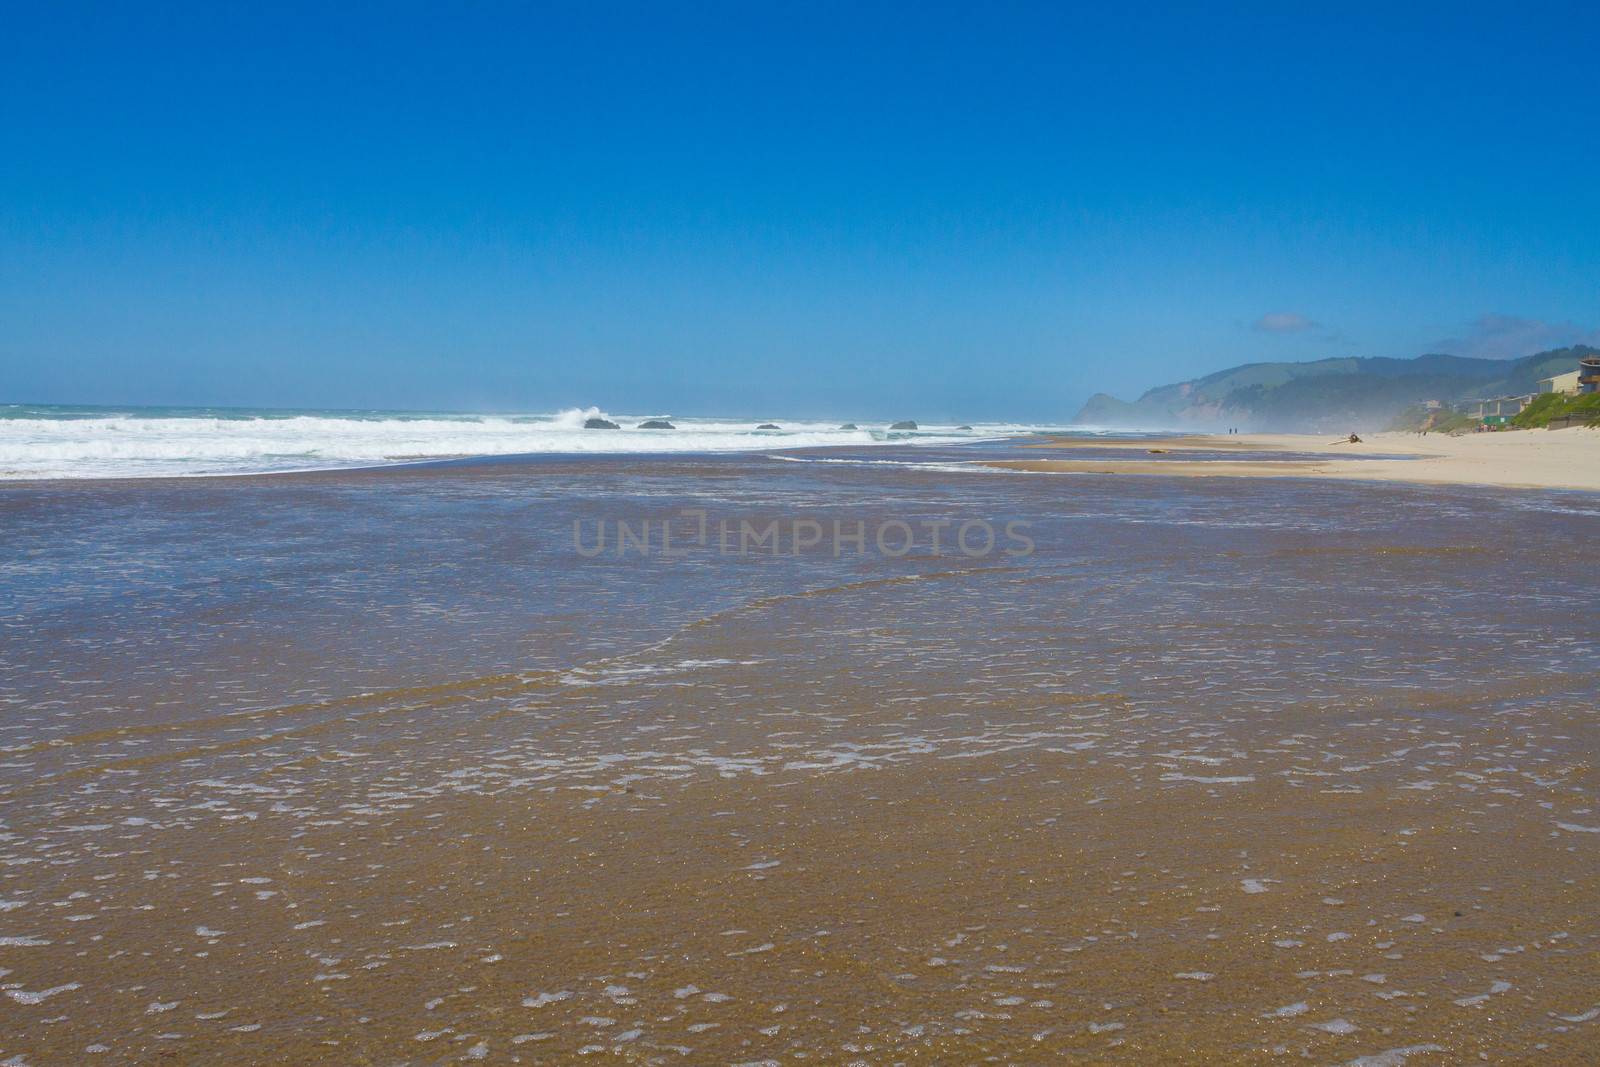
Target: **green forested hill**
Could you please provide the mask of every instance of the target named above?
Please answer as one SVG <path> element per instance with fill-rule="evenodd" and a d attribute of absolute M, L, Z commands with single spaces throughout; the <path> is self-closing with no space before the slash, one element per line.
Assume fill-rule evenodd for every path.
<path fill-rule="evenodd" d="M 1375 358 L 1337 358 L 1304 363 L 1259 363 L 1242 365 L 1193 380 L 1154 388 L 1132 403 L 1097 393 L 1076 415 L 1074 423 L 1107 427 L 1163 429 L 1181 428 L 1212 429 L 1230 426 L 1258 430 L 1368 430 L 1386 427 L 1401 410 L 1428 399 L 1452 402 L 1466 398 L 1535 392 L 1538 379 L 1576 369 L 1578 358 L 1600 352 L 1590 346 L 1576 346 L 1512 360 L 1492 360 L 1432 354 L 1409 359 Z"/>

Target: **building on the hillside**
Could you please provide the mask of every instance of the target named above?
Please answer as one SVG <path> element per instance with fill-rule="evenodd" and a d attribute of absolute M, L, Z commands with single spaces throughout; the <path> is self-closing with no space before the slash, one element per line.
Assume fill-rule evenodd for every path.
<path fill-rule="evenodd" d="M 1512 418 L 1523 410 L 1534 398 L 1533 394 L 1479 399 L 1468 403 L 1466 413 L 1480 422 L 1483 426 L 1499 426 L 1508 424 Z"/>
<path fill-rule="evenodd" d="M 1441 401 L 1437 399 L 1427 399 L 1422 402 L 1423 408 L 1428 411 L 1439 411 L 1443 405 Z"/>
<path fill-rule="evenodd" d="M 1490 421 L 1490 419 L 1508 419 L 1521 411 L 1533 401 L 1533 394 L 1520 397 L 1487 397 L 1470 403 L 1467 414 L 1481 421 Z"/>
<path fill-rule="evenodd" d="M 1579 392 L 1589 394 L 1600 392 L 1600 356 L 1588 356 L 1580 360 L 1579 369 Z"/>
<path fill-rule="evenodd" d="M 1576 395 L 1579 391 L 1581 370 L 1574 370 L 1566 373 L 1538 380 L 1538 391 L 1542 394 L 1553 393 L 1567 395 Z"/>

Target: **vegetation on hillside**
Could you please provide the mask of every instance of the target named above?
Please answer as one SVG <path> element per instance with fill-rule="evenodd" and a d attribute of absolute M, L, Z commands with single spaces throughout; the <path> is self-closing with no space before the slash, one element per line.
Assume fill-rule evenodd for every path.
<path fill-rule="evenodd" d="M 1403 410 L 1386 428 L 1390 430 L 1408 432 L 1460 433 L 1473 431 L 1479 424 L 1479 419 L 1445 408 L 1429 409 L 1421 405 L 1416 405 Z"/>
<path fill-rule="evenodd" d="M 1575 396 L 1556 394 L 1545 394 L 1538 397 L 1510 421 L 1512 425 L 1521 428 L 1547 428 L 1552 419 L 1567 416 L 1579 416 L 1585 426 L 1600 427 L 1600 392 Z"/>

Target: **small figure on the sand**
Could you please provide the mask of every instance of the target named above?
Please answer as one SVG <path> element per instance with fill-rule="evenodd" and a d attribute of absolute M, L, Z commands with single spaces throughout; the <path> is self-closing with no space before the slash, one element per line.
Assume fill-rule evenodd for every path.
<path fill-rule="evenodd" d="M 1352 432 L 1348 438 L 1348 442 L 1352 444 L 1362 443 L 1361 438 L 1356 433 Z"/>

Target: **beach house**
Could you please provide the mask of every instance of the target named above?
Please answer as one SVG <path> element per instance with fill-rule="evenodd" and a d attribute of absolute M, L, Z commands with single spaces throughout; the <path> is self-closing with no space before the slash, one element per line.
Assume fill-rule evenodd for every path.
<path fill-rule="evenodd" d="M 1581 370 L 1574 370 L 1569 372 L 1538 380 L 1538 393 L 1543 394 L 1551 393 L 1567 395 L 1574 395 L 1579 393 Z"/>
<path fill-rule="evenodd" d="M 1578 374 L 1578 393 L 1589 394 L 1600 391 L 1600 356 L 1588 356 L 1580 360 Z"/>

